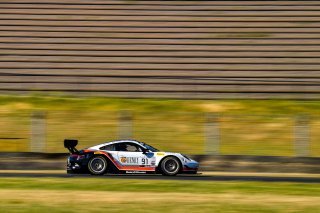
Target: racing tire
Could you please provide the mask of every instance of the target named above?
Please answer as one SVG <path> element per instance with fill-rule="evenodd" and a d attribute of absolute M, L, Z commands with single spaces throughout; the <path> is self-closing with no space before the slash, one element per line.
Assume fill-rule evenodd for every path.
<path fill-rule="evenodd" d="M 169 176 L 173 176 L 177 175 L 180 170 L 181 166 L 179 160 L 175 157 L 166 157 L 161 163 L 161 171 L 162 175 Z"/>
<path fill-rule="evenodd" d="M 107 168 L 107 160 L 102 156 L 96 156 L 92 158 L 91 158 L 88 164 L 88 169 L 90 173 L 90 174 L 95 175 L 102 175 L 106 172 Z"/>

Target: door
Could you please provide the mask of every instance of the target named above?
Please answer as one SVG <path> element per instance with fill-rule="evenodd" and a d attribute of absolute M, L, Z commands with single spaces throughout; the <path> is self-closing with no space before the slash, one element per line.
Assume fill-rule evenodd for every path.
<path fill-rule="evenodd" d="M 154 153 L 149 153 L 145 154 L 142 152 L 143 148 L 137 144 L 128 142 L 122 142 L 124 143 L 120 143 L 116 144 L 117 158 L 118 162 L 121 164 L 122 170 L 127 170 L 148 171 L 154 171 L 155 163 Z"/>

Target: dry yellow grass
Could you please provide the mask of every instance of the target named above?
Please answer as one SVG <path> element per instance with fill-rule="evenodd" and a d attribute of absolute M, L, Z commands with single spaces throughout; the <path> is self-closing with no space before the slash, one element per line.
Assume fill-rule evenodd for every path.
<path fill-rule="evenodd" d="M 52 97 L 35 96 L 28 97 L 0 96 L 0 151 L 30 151 L 31 131 L 31 114 L 39 109 L 46 113 L 46 152 L 66 152 L 61 142 L 66 138 L 76 138 L 80 141 L 78 148 L 82 149 L 103 142 L 122 138 L 119 133 L 120 125 L 119 118 L 121 110 L 130 110 L 133 116 L 132 127 L 133 133 L 132 138 L 146 142 L 162 150 L 192 154 L 204 154 L 206 149 L 205 130 L 208 112 L 218 115 L 220 134 L 219 152 L 223 154 L 290 156 L 295 155 L 294 143 L 294 128 L 296 116 L 303 114 L 310 116 L 310 156 L 318 156 L 320 152 L 320 147 L 317 142 L 320 138 L 319 129 L 320 117 L 319 110 L 320 102 L 288 101 L 277 101 L 273 100 L 265 101 L 201 101 L 179 100 L 137 99 L 87 98 Z"/>
<path fill-rule="evenodd" d="M 253 204 L 259 200 L 263 201 L 269 205 L 273 203 L 282 204 L 294 203 L 300 206 L 311 206 L 316 203 L 320 203 L 320 197 L 312 196 L 279 195 L 257 194 L 252 195 L 239 193 L 210 194 L 190 193 L 176 193 L 142 192 L 130 192 L 86 191 L 77 191 L 76 193 L 77 203 L 94 204 L 106 202 L 109 203 L 120 203 L 127 202 L 138 203 L 145 202 L 149 203 L 152 202 L 156 203 L 161 202 L 173 201 L 177 203 L 213 202 L 226 202 L 242 204 Z M 0 195 L 2 202 L 9 202 L 13 200 L 23 202 L 37 202 L 44 203 L 47 205 L 60 205 L 65 203 L 69 203 L 74 201 L 75 192 L 71 191 L 51 190 L 36 190 L 4 189 L 0 190 Z"/>
<path fill-rule="evenodd" d="M 96 212 L 129 212 L 133 213 L 148 212 L 152 213 L 165 212 L 171 213 L 199 212 L 203 213 L 220 212 L 259 212 L 257 213 L 268 212 L 290 213 L 297 212 L 319 212 L 320 192 L 317 184 L 281 183 L 249 182 L 234 181 L 230 182 L 198 181 L 150 180 L 131 180 L 91 178 L 1 178 L 0 183 L 0 209 L 7 213 L 10 212 L 69 212 Z"/>

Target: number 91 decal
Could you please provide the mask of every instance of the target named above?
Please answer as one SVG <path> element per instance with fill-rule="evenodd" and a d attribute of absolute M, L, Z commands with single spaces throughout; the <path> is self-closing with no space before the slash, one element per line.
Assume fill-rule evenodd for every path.
<path fill-rule="evenodd" d="M 148 160 L 147 158 L 142 158 L 141 161 L 141 165 L 149 165 Z"/>

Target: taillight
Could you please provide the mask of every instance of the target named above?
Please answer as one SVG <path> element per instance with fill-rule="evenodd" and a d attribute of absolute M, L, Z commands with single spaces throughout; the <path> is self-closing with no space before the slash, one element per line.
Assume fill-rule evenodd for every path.
<path fill-rule="evenodd" d="M 70 157 L 76 159 L 76 160 L 80 160 L 86 157 L 85 156 L 85 155 L 71 154 Z"/>
<path fill-rule="evenodd" d="M 81 160 L 81 159 L 85 158 L 85 155 L 78 155 L 77 158 L 77 160 Z"/>

